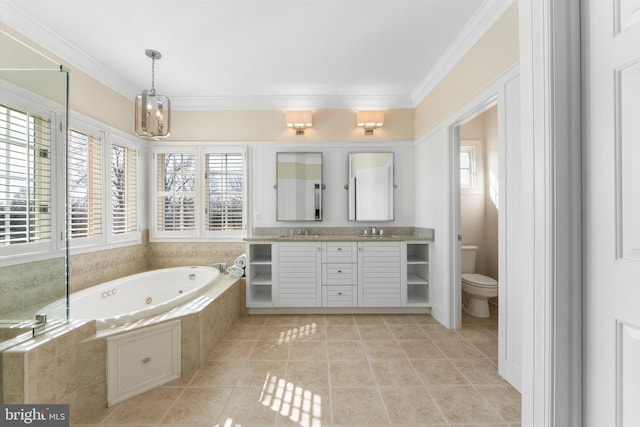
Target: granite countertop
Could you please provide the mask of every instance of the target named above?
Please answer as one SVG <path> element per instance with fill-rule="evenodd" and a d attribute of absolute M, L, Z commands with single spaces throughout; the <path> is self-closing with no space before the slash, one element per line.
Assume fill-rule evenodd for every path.
<path fill-rule="evenodd" d="M 433 241 L 433 239 L 421 236 L 405 234 L 401 235 L 397 234 L 387 234 L 374 236 L 370 235 L 319 234 L 311 234 L 307 235 L 262 235 L 250 237 L 244 240 L 251 242 L 271 241 L 280 242 L 304 242 L 308 241 L 312 242 L 335 241 L 395 241 Z"/>

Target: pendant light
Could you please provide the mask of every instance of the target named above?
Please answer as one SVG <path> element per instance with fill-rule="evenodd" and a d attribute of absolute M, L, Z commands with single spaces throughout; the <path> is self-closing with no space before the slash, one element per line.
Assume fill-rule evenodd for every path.
<path fill-rule="evenodd" d="M 170 99 L 166 96 L 157 94 L 155 90 L 155 61 L 161 59 L 161 53 L 155 50 L 147 49 L 145 55 L 152 59 L 152 77 L 151 90 L 143 90 L 142 93 L 137 95 L 135 101 L 135 133 L 139 136 L 157 138 L 163 138 L 168 136 L 170 131 Z"/>

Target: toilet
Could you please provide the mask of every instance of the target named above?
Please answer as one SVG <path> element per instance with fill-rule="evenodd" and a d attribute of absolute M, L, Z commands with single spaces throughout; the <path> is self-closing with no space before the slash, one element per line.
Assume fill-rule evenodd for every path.
<path fill-rule="evenodd" d="M 463 245 L 461 248 L 461 279 L 462 295 L 463 299 L 462 304 L 463 311 L 475 317 L 486 318 L 490 317 L 488 302 L 488 298 L 494 297 L 498 296 L 498 282 L 493 278 L 480 274 L 474 273 L 475 269 L 476 255 L 478 247 L 473 245 Z"/>

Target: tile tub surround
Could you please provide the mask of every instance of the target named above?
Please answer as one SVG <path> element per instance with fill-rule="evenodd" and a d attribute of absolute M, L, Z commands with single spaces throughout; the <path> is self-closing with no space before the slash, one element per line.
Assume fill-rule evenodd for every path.
<path fill-rule="evenodd" d="M 96 331 L 95 322 L 73 322 L 69 325 L 52 331 L 2 353 L 2 402 L 7 403 L 70 403 L 72 422 L 106 407 L 107 397 L 106 372 L 106 336 L 109 331 Z M 202 298 L 192 307 L 181 307 L 151 319 L 145 319 L 123 328 L 119 332 L 126 332 L 132 328 L 149 326 L 157 322 L 172 320 L 177 318 L 181 320 L 182 375 L 185 379 L 203 366 L 218 344 L 239 318 L 246 315 L 244 304 L 246 284 L 243 279 L 234 279 L 226 275 L 223 279 L 229 282 L 228 288 L 218 295 Z"/>
<path fill-rule="evenodd" d="M 236 258 L 245 252 L 245 244 L 242 242 L 222 242 L 210 243 L 189 242 L 185 243 L 169 242 L 150 242 L 148 248 L 148 258 L 149 260 L 148 269 L 154 269 L 181 266 L 196 265 L 206 265 L 212 262 L 225 262 L 229 266 L 233 265 Z"/>
<path fill-rule="evenodd" d="M 445 329 L 428 315 L 255 315 L 241 318 L 227 334 L 203 366 L 191 375 L 108 409 L 104 409 L 74 423 L 74 427 L 101 425 L 137 426 L 144 425 L 165 426 L 303 426 L 457 426 L 514 427 L 520 425 L 520 395 L 498 375 L 492 352 L 475 343 L 491 340 L 497 345 L 497 323 L 495 318 L 478 320 L 463 315 L 463 328 L 457 331 Z M 476 352 L 460 353 L 446 352 L 453 340 L 473 347 Z M 381 332 L 377 337 L 372 332 L 373 328 Z"/>

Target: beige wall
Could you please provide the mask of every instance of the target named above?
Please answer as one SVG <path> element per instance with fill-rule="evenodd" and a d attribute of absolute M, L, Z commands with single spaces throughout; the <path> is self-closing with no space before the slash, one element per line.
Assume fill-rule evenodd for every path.
<path fill-rule="evenodd" d="M 429 133 L 432 129 L 451 115 L 500 76 L 519 63 L 518 30 L 518 18 L 517 1 L 493 26 L 459 62 L 437 86 L 434 90 L 421 101 L 415 110 L 415 138 L 419 139 Z"/>

